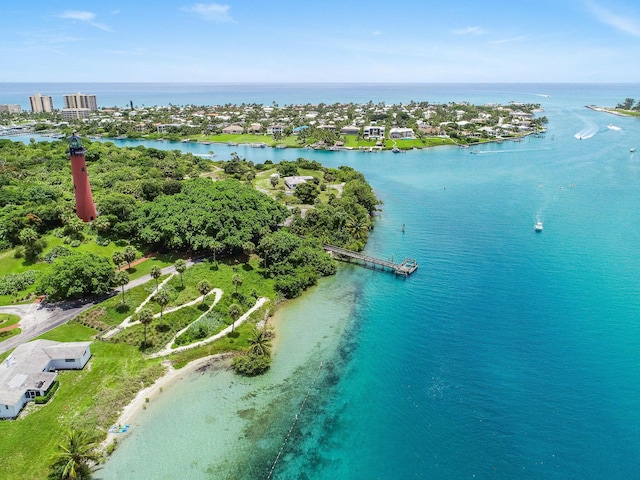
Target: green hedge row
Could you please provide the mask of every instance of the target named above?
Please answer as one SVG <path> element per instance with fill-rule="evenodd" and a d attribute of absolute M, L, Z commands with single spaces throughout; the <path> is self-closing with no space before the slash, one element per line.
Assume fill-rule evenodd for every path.
<path fill-rule="evenodd" d="M 49 389 L 49 391 L 43 396 L 36 396 L 34 400 L 36 404 L 46 404 L 51 398 L 57 390 L 59 386 L 59 381 L 55 380 Z"/>

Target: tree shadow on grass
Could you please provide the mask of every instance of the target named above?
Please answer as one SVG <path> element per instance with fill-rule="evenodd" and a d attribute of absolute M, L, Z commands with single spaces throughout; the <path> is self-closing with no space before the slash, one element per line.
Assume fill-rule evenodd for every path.
<path fill-rule="evenodd" d="M 122 313 L 120 314 L 129 312 L 131 308 L 130 305 L 121 303 L 116 307 L 115 308 L 116 312 L 120 313 Z"/>
<path fill-rule="evenodd" d="M 166 332 L 170 330 L 171 329 L 170 325 L 164 323 L 161 325 L 159 324 L 155 327 L 157 332 Z"/>
<path fill-rule="evenodd" d="M 136 267 L 132 267 L 127 269 L 127 272 L 131 275 L 135 274 L 137 271 Z"/>
<path fill-rule="evenodd" d="M 248 263 L 244 263 L 242 266 L 242 269 L 245 271 L 253 271 L 254 269 L 252 265 Z"/>
<path fill-rule="evenodd" d="M 205 302 L 206 303 L 202 303 L 198 304 L 197 309 L 204 312 L 205 311 L 207 311 L 209 307 L 207 303 Z"/>
<path fill-rule="evenodd" d="M 227 336 L 228 337 L 232 339 L 236 339 L 240 336 L 239 332 L 234 330 L 234 331 L 228 333 Z"/>

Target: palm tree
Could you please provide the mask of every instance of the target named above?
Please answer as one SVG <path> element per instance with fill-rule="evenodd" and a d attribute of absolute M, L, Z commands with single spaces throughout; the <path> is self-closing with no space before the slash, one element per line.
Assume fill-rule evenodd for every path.
<path fill-rule="evenodd" d="M 162 275 L 162 271 L 160 267 L 156 265 L 155 265 L 151 268 L 150 272 L 150 276 L 155 279 L 156 285 L 156 291 L 158 291 L 158 280 L 161 275 Z"/>
<path fill-rule="evenodd" d="M 361 217 L 357 216 L 350 216 L 346 223 L 346 226 L 349 232 L 356 240 L 360 240 L 365 238 L 369 230 L 369 224 L 367 220 Z"/>
<path fill-rule="evenodd" d="M 271 347 L 271 340 L 268 334 L 262 329 L 255 328 L 251 336 L 248 341 L 249 341 L 249 350 L 251 354 L 259 356 L 265 355 L 268 356 L 270 355 Z"/>
<path fill-rule="evenodd" d="M 221 242 L 214 239 L 210 241 L 209 248 L 213 253 L 214 258 L 214 262 L 216 262 L 216 254 L 220 252 L 224 247 L 224 246 Z"/>
<path fill-rule="evenodd" d="M 123 252 L 125 261 L 128 263 L 128 269 L 132 268 L 131 267 L 131 262 L 132 262 L 136 259 L 137 253 L 136 249 L 132 246 L 128 245 L 130 246 L 125 247 L 125 248 Z"/>
<path fill-rule="evenodd" d="M 119 269 L 122 264 L 126 261 L 124 252 L 120 250 L 116 250 L 112 255 L 112 260 L 117 268 Z"/>
<path fill-rule="evenodd" d="M 67 433 L 64 443 L 59 445 L 59 449 L 58 460 L 59 464 L 64 465 L 62 469 L 62 479 L 66 480 L 87 479 L 91 477 L 91 472 L 88 464 L 99 461 L 99 456 L 96 452 L 96 443 L 90 438 L 86 432 L 74 429 L 70 429 Z"/>
<path fill-rule="evenodd" d="M 203 297 L 202 302 L 203 305 L 207 294 L 211 290 L 211 286 L 207 280 L 202 280 L 197 284 L 197 288 L 200 293 Z"/>
<path fill-rule="evenodd" d="M 147 327 L 153 320 L 153 315 L 152 311 L 148 308 L 142 308 L 138 313 L 138 319 L 144 327 L 144 345 L 146 348 L 147 342 Z"/>
<path fill-rule="evenodd" d="M 164 307 L 168 304 L 170 300 L 170 296 L 167 290 L 163 288 L 163 290 L 158 291 L 154 297 L 155 302 L 160 306 L 160 326 L 162 326 L 163 312 Z"/>
<path fill-rule="evenodd" d="M 125 271 L 117 271 L 114 277 L 114 283 L 122 288 L 122 300 L 123 306 L 125 303 L 125 291 L 124 287 L 129 283 L 129 274 Z"/>
<path fill-rule="evenodd" d="M 230 305 L 228 309 L 228 313 L 232 320 L 232 332 L 234 331 L 235 323 L 240 317 L 242 313 L 241 307 L 236 303 Z"/>
<path fill-rule="evenodd" d="M 247 241 L 242 244 L 242 249 L 244 254 L 248 256 L 250 256 L 255 251 L 256 247 L 254 243 L 250 241 Z"/>
<path fill-rule="evenodd" d="M 232 282 L 235 288 L 235 292 L 236 296 L 238 292 L 238 287 L 242 285 L 243 281 L 243 280 L 242 276 L 236 273 L 232 277 Z"/>
<path fill-rule="evenodd" d="M 175 262 L 174 266 L 176 270 L 180 275 L 181 281 L 181 286 L 185 286 L 183 284 L 183 274 L 187 267 L 186 264 L 185 260 L 181 259 L 179 259 Z"/>

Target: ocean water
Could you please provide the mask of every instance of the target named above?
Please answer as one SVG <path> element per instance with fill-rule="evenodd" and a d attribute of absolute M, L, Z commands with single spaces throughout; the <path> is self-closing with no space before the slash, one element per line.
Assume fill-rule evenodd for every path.
<path fill-rule="evenodd" d="M 246 381 L 224 372 L 194 374 L 153 402 L 97 476 L 106 480 L 126 478 L 425 479 L 493 478 L 498 479 L 636 478 L 640 469 L 640 155 L 629 150 L 640 145 L 640 120 L 590 111 L 584 104 L 613 105 L 640 92 L 640 85 L 398 85 L 379 86 L 306 87 L 309 102 L 357 101 L 464 100 L 474 103 L 519 101 L 540 102 L 550 123 L 544 137 L 464 149 L 445 147 L 402 154 L 254 149 L 241 146 L 152 143 L 157 148 L 178 148 L 204 155 L 213 148 L 220 159 L 235 151 L 255 162 L 310 157 L 332 166 L 347 164 L 364 172 L 383 204 L 366 252 L 385 258 L 416 257 L 419 270 L 408 279 L 349 265 L 280 313 L 282 329 L 272 371 L 265 377 Z M 305 89 L 301 87 L 289 96 L 284 92 L 272 101 L 300 104 Z M 544 221 L 544 232 L 533 233 L 536 220 Z"/>

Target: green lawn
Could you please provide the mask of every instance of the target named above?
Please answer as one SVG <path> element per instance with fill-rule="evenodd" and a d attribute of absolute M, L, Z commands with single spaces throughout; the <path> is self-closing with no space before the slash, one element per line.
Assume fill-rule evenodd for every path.
<path fill-rule="evenodd" d="M 23 331 L 19 328 L 15 328 L 10 330 L 0 332 L 0 342 L 4 341 L 12 337 L 21 333 Z"/>
<path fill-rule="evenodd" d="M 16 315 L 8 314 L 4 313 L 0 313 L 0 329 L 11 326 L 16 324 L 20 322 L 20 317 Z M 22 332 L 20 328 L 14 328 L 9 330 L 3 331 L 0 332 L 0 341 L 3 341 Z"/>
<path fill-rule="evenodd" d="M 0 328 L 3 328 L 17 324 L 20 320 L 20 316 L 4 313 L 0 313 Z"/>

